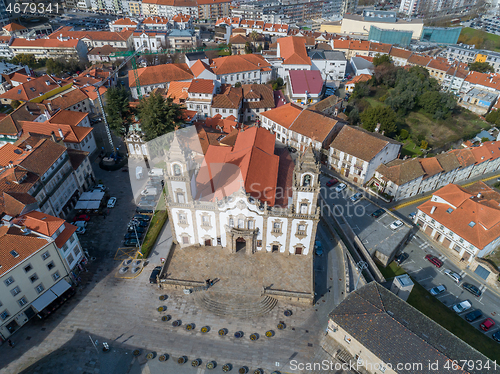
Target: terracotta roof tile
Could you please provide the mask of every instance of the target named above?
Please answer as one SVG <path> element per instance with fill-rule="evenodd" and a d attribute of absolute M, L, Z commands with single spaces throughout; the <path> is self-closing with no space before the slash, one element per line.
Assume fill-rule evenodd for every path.
<path fill-rule="evenodd" d="M 230 74 L 249 71 L 256 71 L 254 70 L 262 71 L 267 68 L 270 68 L 271 66 L 261 55 L 251 54 L 245 55 L 236 55 L 220 57 L 212 60 L 211 67 L 216 75 L 221 75 Z"/>
<path fill-rule="evenodd" d="M 36 232 L 40 233 L 44 235 L 52 237 L 57 231 L 60 227 L 64 225 L 65 221 L 61 218 L 52 216 L 38 211 L 32 211 L 14 220 L 13 223 L 14 223 L 20 226 L 25 226 L 29 229 Z"/>
<path fill-rule="evenodd" d="M 302 111 L 303 109 L 297 105 L 292 103 L 288 103 L 288 104 L 281 106 L 271 110 L 265 112 L 260 115 L 263 117 L 265 117 L 278 124 L 288 129 L 289 129 L 292 124 Z"/>
<path fill-rule="evenodd" d="M 150 85 L 175 81 L 191 80 L 193 78 L 193 74 L 189 70 L 187 64 L 182 63 L 180 64 L 165 64 L 136 69 L 137 70 L 139 81 L 141 85 Z M 129 77 L 129 87 L 136 87 L 135 77 L 132 73 Z"/>
<path fill-rule="evenodd" d="M 307 109 L 302 111 L 290 127 L 290 130 L 314 140 L 324 143 L 339 121 L 316 112 Z"/>
<path fill-rule="evenodd" d="M 306 41 L 304 38 L 289 36 L 290 37 L 279 38 L 277 42 L 279 46 L 279 53 L 281 58 L 283 58 L 283 64 L 290 64 L 311 65 L 311 61 L 308 55 L 305 47 Z"/>
<path fill-rule="evenodd" d="M 444 171 L 437 159 L 436 157 L 430 157 L 428 158 L 423 158 L 419 159 L 419 161 L 425 173 L 424 179 L 435 175 L 440 173 Z"/>
<path fill-rule="evenodd" d="M 221 93 L 216 95 L 213 97 L 212 106 L 214 108 L 222 108 L 237 109 L 240 107 L 243 97 L 243 92 L 241 87 L 233 87 L 229 84 L 221 86 Z"/>
<path fill-rule="evenodd" d="M 408 59 L 411 55 L 412 53 L 413 52 L 402 49 L 393 47 L 390 52 L 390 56 L 398 57 L 399 58 Z"/>
<path fill-rule="evenodd" d="M 63 110 L 71 107 L 89 98 L 82 90 L 76 88 L 71 90 L 65 91 L 63 94 L 52 99 L 44 100 L 43 103 L 49 104 L 54 110 L 59 108 Z"/>
<path fill-rule="evenodd" d="M 367 131 L 359 127 L 349 126 L 347 125 L 342 128 L 337 136 L 331 143 L 330 147 L 365 161 L 369 162 L 381 151 L 389 144 L 395 144 L 401 146 L 401 143 L 397 142 L 378 133 Z"/>
<path fill-rule="evenodd" d="M 246 101 L 242 104 L 244 108 L 275 108 L 274 94 L 271 85 L 263 84 L 246 84 L 242 86 L 243 92 L 243 96 L 245 99 L 249 98 L 252 93 L 253 97 L 260 99 L 257 101 Z"/>
<path fill-rule="evenodd" d="M 424 55 L 412 54 L 407 60 L 408 64 L 423 66 L 427 66 L 427 65 L 432 59 L 431 57 Z"/>
<path fill-rule="evenodd" d="M 22 30 L 26 30 L 26 27 L 23 26 L 17 23 L 11 22 L 13 23 L 8 24 L 3 27 L 3 29 L 10 32 L 15 31 Z"/>
<path fill-rule="evenodd" d="M 196 79 L 192 80 L 188 90 L 189 93 L 196 93 L 213 94 L 214 90 L 214 84 L 213 80 L 203 79 Z"/>
<path fill-rule="evenodd" d="M 174 103 L 179 104 L 183 103 L 188 97 L 188 90 L 190 86 L 191 82 L 171 82 L 168 89 L 167 96 L 172 98 Z"/>

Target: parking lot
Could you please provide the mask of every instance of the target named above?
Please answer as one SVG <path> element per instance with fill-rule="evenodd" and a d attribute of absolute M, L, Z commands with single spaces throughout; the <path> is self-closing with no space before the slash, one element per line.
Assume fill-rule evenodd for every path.
<path fill-rule="evenodd" d="M 342 181 L 332 187 L 324 187 L 321 192 L 324 199 L 328 206 L 322 207 L 322 215 L 333 214 L 337 217 L 343 216 L 354 231 L 358 236 L 372 256 L 377 251 L 390 258 L 394 255 L 395 250 L 408 234 L 410 230 L 409 226 L 404 225 L 394 230 L 390 228 L 391 224 L 399 219 L 387 211 L 379 217 L 375 218 L 370 215 L 381 208 L 364 197 L 355 202 L 350 201 L 350 197 L 359 191 L 357 188 L 350 186 L 338 194 L 335 189 Z M 326 186 L 326 183 L 332 178 L 322 175 L 321 178 L 321 185 Z"/>
<path fill-rule="evenodd" d="M 445 305 L 450 308 L 461 301 L 468 300 L 473 305 L 470 309 L 459 314 L 463 319 L 469 312 L 480 309 L 483 314 L 482 317 L 471 323 L 475 328 L 479 329 L 479 325 L 488 317 L 493 319 L 497 324 L 484 334 L 490 337 L 500 329 L 498 316 L 500 315 L 500 303 L 497 295 L 461 270 L 444 256 L 439 253 L 426 238 L 416 234 L 403 251 L 409 254 L 409 258 L 403 262 L 402 266 L 412 278 L 428 290 L 439 285 L 444 285 L 447 290 L 435 297 Z M 469 283 L 479 288 L 482 293 L 480 297 L 475 296 L 462 287 L 463 283 Z M 443 263 L 442 267 L 438 268 L 431 264 L 425 257 L 428 253 L 439 258 Z M 445 270 L 450 270 L 459 274 L 462 278 L 461 282 L 457 283 L 445 274 Z"/>

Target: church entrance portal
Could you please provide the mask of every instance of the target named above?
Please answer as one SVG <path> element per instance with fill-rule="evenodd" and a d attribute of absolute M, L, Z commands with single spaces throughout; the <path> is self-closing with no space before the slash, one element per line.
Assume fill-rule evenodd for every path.
<path fill-rule="evenodd" d="M 236 252 L 245 252 L 246 245 L 246 241 L 244 238 L 240 237 L 236 239 Z"/>

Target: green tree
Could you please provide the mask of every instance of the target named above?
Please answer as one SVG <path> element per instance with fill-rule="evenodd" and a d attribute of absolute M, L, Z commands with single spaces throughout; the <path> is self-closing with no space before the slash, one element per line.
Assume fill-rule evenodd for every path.
<path fill-rule="evenodd" d="M 246 54 L 252 54 L 253 52 L 252 46 L 251 46 L 250 42 L 246 42 L 245 44 L 245 48 L 244 49 Z"/>
<path fill-rule="evenodd" d="M 106 118 L 110 129 L 119 135 L 127 136 L 129 124 L 127 120 L 130 114 L 129 95 L 128 91 L 122 87 L 109 87 L 105 95 L 106 103 L 105 108 Z"/>
<path fill-rule="evenodd" d="M 483 143 L 489 141 L 489 138 L 485 137 L 482 137 L 481 139 L 481 143 Z"/>
<path fill-rule="evenodd" d="M 422 140 L 420 144 L 420 148 L 425 149 L 429 148 L 428 147 L 428 142 L 426 140 Z"/>
<path fill-rule="evenodd" d="M 146 141 L 152 140 L 168 133 L 174 130 L 176 126 L 183 123 L 182 116 L 182 109 L 180 105 L 173 103 L 173 99 L 171 98 L 164 99 L 162 95 L 158 93 L 154 93 L 147 98 L 142 99 L 138 108 L 138 113 L 142 130 L 145 134 Z"/>
<path fill-rule="evenodd" d="M 408 130 L 404 129 L 403 128 L 400 132 L 400 136 L 399 134 L 401 140 L 406 140 L 408 138 L 409 134 Z"/>
<path fill-rule="evenodd" d="M 255 43 L 256 41 L 259 37 L 259 35 L 256 30 L 254 30 L 249 34 L 251 35 L 249 35 L 252 41 L 254 47 L 255 47 Z"/>
<path fill-rule="evenodd" d="M 35 69 L 37 66 L 37 62 L 35 58 L 32 54 L 20 54 L 16 56 L 10 61 L 14 64 L 17 64 L 26 65 L 32 69 Z"/>
<path fill-rule="evenodd" d="M 46 69 L 47 74 L 54 75 L 58 76 L 62 74 L 65 69 L 65 67 L 63 63 L 59 61 L 57 61 L 51 58 L 49 58 L 46 62 L 45 66 L 46 66 L 47 71 Z"/>
<path fill-rule="evenodd" d="M 361 82 L 355 84 L 353 92 L 351 96 L 351 97 L 355 99 L 364 97 L 369 95 L 370 91 L 370 87 L 368 83 L 369 82 Z"/>
<path fill-rule="evenodd" d="M 493 110 L 485 116 L 486 121 L 493 124 L 498 124 L 500 121 L 500 112 L 497 110 Z"/>
<path fill-rule="evenodd" d="M 469 63 L 469 70 L 478 72 L 483 73 L 488 73 L 493 72 L 495 71 L 493 67 L 489 63 L 485 62 L 481 62 L 475 61 L 477 62 Z"/>
<path fill-rule="evenodd" d="M 373 59 L 373 65 L 376 67 L 383 64 L 391 64 L 392 62 L 392 60 L 389 55 L 385 54 L 377 54 Z"/>
<path fill-rule="evenodd" d="M 363 128 L 369 131 L 374 132 L 378 124 L 380 124 L 379 132 L 382 133 L 386 136 L 390 136 L 397 132 L 397 127 L 396 122 L 397 120 L 396 113 L 390 108 L 385 106 L 369 107 L 360 114 L 360 118 Z"/>
<path fill-rule="evenodd" d="M 242 86 L 241 81 L 240 83 L 239 81 L 235 83 L 234 87 L 241 87 Z"/>

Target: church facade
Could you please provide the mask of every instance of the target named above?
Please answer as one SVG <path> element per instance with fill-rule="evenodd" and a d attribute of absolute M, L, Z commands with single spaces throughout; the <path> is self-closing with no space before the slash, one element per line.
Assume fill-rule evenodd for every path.
<path fill-rule="evenodd" d="M 319 176 L 319 166 L 311 149 L 308 149 L 294 164 L 286 148 L 277 150 L 275 146 L 275 135 L 263 128 L 252 127 L 244 131 L 237 130 L 219 143 L 193 149 L 175 134 L 166 155 L 165 186 L 168 190 L 167 206 L 174 239 L 181 247 L 197 245 L 206 246 L 220 246 L 232 253 L 243 251 L 248 255 L 258 252 L 277 253 L 291 255 L 312 256 L 319 217 L 317 200 L 320 189 Z"/>

